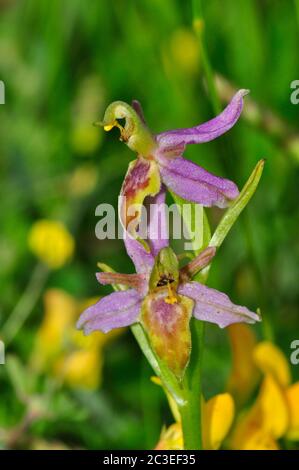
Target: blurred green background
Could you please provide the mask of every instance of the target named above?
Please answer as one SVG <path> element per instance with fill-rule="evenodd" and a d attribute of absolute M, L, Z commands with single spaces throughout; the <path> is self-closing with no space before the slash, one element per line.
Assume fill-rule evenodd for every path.
<path fill-rule="evenodd" d="M 6 104 L 0 106 L 0 198 L 1 202 L 0 245 L 0 336 L 6 344 L 6 365 L 0 365 L 0 446 L 16 448 L 78 448 L 99 449 L 152 448 L 157 441 L 163 424 L 172 421 L 162 390 L 150 381 L 151 372 L 128 329 L 106 340 L 100 336 L 88 343 L 74 332 L 75 321 L 86 300 L 110 292 L 110 288 L 99 287 L 94 276 L 97 261 L 106 262 L 120 272 L 132 272 L 133 266 L 128 260 L 121 242 L 116 240 L 97 241 L 94 232 L 96 223 L 95 208 L 101 201 L 117 205 L 117 198 L 127 166 L 134 156 L 118 139 L 116 131 L 106 135 L 91 123 L 101 118 L 107 105 L 117 99 L 129 102 L 134 98 L 141 100 L 149 126 L 156 132 L 177 127 L 189 127 L 214 116 L 204 77 L 202 51 L 192 28 L 191 2 L 175 0 L 50 0 L 0 0 L 0 78 L 5 84 Z M 227 135 L 207 144 L 188 147 L 186 156 L 211 171 L 235 180 L 241 188 L 260 157 L 268 159 L 258 191 L 222 247 L 212 268 L 209 285 L 228 293 L 235 302 L 256 309 L 259 305 L 269 320 L 271 331 L 267 331 L 289 357 L 291 340 L 299 338 L 299 236 L 298 188 L 299 184 L 299 107 L 290 103 L 290 83 L 299 77 L 299 9 L 294 1 L 266 0 L 203 0 L 205 44 L 215 75 L 219 96 L 224 107 L 237 88 L 249 88 L 243 118 Z M 41 219 L 61 221 L 73 236 L 75 247 L 70 261 L 50 270 L 28 247 L 28 238 L 34 224 Z M 204 365 L 204 390 L 207 397 L 224 390 L 231 365 L 230 350 L 226 332 L 208 324 Z M 207 212 L 212 226 L 219 220 L 221 211 L 212 209 Z M 259 324 L 255 331 L 260 338 L 265 332 Z M 294 379 L 299 378 L 299 366 L 293 366 Z"/>

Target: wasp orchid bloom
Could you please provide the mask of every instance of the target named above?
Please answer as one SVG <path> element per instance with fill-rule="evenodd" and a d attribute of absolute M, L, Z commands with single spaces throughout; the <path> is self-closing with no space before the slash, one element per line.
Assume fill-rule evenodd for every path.
<path fill-rule="evenodd" d="M 119 211 L 122 224 L 130 234 L 135 235 L 141 215 L 141 206 L 146 197 L 158 194 L 163 183 L 174 193 L 186 200 L 198 203 L 206 207 L 215 206 L 224 208 L 239 195 L 238 187 L 231 181 L 214 175 L 192 162 L 182 158 L 186 145 L 208 142 L 217 138 L 232 128 L 240 116 L 243 105 L 243 98 L 249 91 L 241 89 L 237 92 L 223 112 L 216 117 L 195 127 L 171 130 L 155 135 L 150 131 L 145 122 L 140 104 L 134 100 L 131 106 L 121 101 L 112 102 L 105 111 L 103 122 L 100 123 L 107 132 L 116 127 L 120 129 L 120 139 L 126 143 L 130 149 L 138 154 L 137 159 L 131 162 L 122 186 Z M 120 122 L 124 120 L 124 126 Z"/>
<path fill-rule="evenodd" d="M 86 335 L 98 330 L 108 332 L 114 328 L 131 325 L 137 322 L 141 323 L 149 338 L 151 346 L 159 358 L 164 362 L 180 380 L 188 363 L 191 349 L 190 319 L 192 315 L 199 320 L 215 323 L 222 328 L 237 322 L 253 323 L 260 320 L 258 315 L 241 306 L 233 304 L 226 294 L 191 280 L 203 268 L 209 264 L 216 251 L 214 247 L 208 247 L 195 258 L 180 269 L 177 256 L 168 244 L 168 240 L 159 236 L 151 239 L 151 252 L 146 251 L 142 244 L 133 238 L 127 237 L 125 241 L 127 251 L 135 265 L 137 274 L 124 274 L 101 272 L 96 274 L 99 283 L 125 286 L 129 290 L 115 292 L 105 297 L 82 313 L 77 326 L 84 329 Z M 161 203 L 164 195 L 160 193 L 158 197 Z M 153 205 L 159 211 L 159 203 Z"/>

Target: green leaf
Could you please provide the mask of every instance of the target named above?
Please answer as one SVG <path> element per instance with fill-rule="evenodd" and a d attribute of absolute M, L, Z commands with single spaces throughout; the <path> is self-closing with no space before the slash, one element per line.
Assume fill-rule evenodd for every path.
<path fill-rule="evenodd" d="M 264 168 L 265 160 L 260 160 L 254 169 L 242 190 L 239 196 L 235 199 L 231 205 L 227 210 L 222 218 L 213 235 L 210 241 L 209 246 L 219 247 L 223 242 L 232 227 L 238 218 L 240 214 L 246 206 L 252 197 L 256 190 L 258 185 Z"/>
<path fill-rule="evenodd" d="M 193 250 L 195 255 L 199 254 L 204 248 L 208 246 L 211 237 L 211 233 L 209 223 L 204 209 L 201 205 L 186 200 L 180 197 L 171 191 L 170 193 L 183 219 L 184 224 L 189 232 L 194 232 L 195 230 L 201 234 L 201 242 L 199 247 L 194 245 L 194 243 L 190 243 L 193 245 Z M 197 221 L 196 214 L 199 207 L 202 212 L 202 216 L 200 220 L 200 225 L 195 226 Z M 189 205 L 191 209 L 187 214 L 183 209 L 184 205 Z"/>
<path fill-rule="evenodd" d="M 20 361 L 15 355 L 9 355 L 6 360 L 6 370 L 7 372 L 13 387 L 18 397 L 21 401 L 25 401 L 32 394 L 34 387 L 34 376 L 31 376 L 24 366 Z"/>

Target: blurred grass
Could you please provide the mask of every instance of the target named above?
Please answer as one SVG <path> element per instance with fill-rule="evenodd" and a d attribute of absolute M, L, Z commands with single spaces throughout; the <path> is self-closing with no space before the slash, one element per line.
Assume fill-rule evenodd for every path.
<path fill-rule="evenodd" d="M 0 261 L 0 325 L 4 324 L 23 292 L 37 263 L 27 246 L 28 232 L 34 221 L 43 218 L 63 220 L 75 238 L 76 252 L 71 264 L 50 273 L 46 288 L 54 287 L 63 289 L 78 299 L 110 292 L 108 288 L 99 288 L 93 274 L 99 259 L 124 272 L 132 271 L 121 242 L 110 240 L 100 242 L 94 237 L 95 207 L 102 202 L 117 204 L 117 197 L 126 168 L 133 155 L 114 135 L 104 136 L 90 124 L 101 117 L 107 104 L 116 99 L 128 101 L 135 97 L 142 102 L 149 125 L 155 131 L 192 125 L 210 118 L 213 113 L 203 74 L 202 58 L 196 37 L 192 30 L 191 2 L 171 0 L 122 0 L 95 2 L 88 1 L 2 0 L 0 4 L 0 78 L 6 84 L 6 104 L 0 107 L 0 198 L 1 202 Z M 289 134 L 279 139 L 263 127 L 244 119 L 226 136 L 214 142 L 186 150 L 187 157 L 220 175 L 224 175 L 229 161 L 237 183 L 242 186 L 259 158 L 268 159 L 259 190 L 246 211 L 254 248 L 255 261 L 266 280 L 267 289 L 263 292 L 267 315 L 272 321 L 277 342 L 289 356 L 289 345 L 298 331 L 299 269 L 298 213 L 299 152 L 287 149 Z M 29 426 L 27 442 L 13 444 L 32 447 L 41 439 L 45 442 L 59 442 L 71 447 L 102 448 L 135 448 L 154 445 L 163 423 L 170 419 L 162 392 L 149 381 L 150 372 L 128 332 L 104 350 L 103 384 L 100 391 L 69 390 L 64 384 L 52 393 L 49 405 L 45 397 L 50 386 L 47 374 L 37 378 L 36 389 L 27 393 L 40 396 L 42 402 L 55 411 L 52 417 L 42 415 Z M 269 120 L 268 109 L 298 135 L 298 107 L 290 103 L 290 82 L 297 79 L 299 61 L 297 49 L 299 35 L 298 2 L 244 0 L 240 2 L 211 0 L 202 2 L 203 8 L 205 42 L 213 69 L 235 87 L 251 89 L 249 98 L 256 102 L 265 121 Z M 238 223 L 221 249 L 213 266 L 209 284 L 226 292 L 237 302 L 255 309 L 260 303 L 257 281 L 243 223 Z M 206 395 L 210 396 L 223 389 L 230 367 L 229 350 L 225 333 L 208 325 L 204 380 Z M 18 399 L 5 366 L 0 366 L 0 426 L 4 431 L 4 443 L 7 430 L 21 423 L 27 406 Z M 43 304 L 40 300 L 6 352 L 18 355 L 28 374 L 33 374 L 28 364 L 35 337 L 43 317 Z M 210 210 L 208 214 L 213 226 L 219 219 L 219 210 Z M 299 376 L 298 367 L 293 367 L 294 377 Z"/>

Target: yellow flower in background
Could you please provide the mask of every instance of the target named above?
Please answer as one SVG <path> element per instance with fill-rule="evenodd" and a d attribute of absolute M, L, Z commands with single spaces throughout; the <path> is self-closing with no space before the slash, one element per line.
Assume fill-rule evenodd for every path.
<path fill-rule="evenodd" d="M 71 144 L 73 149 L 79 154 L 89 154 L 94 152 L 98 147 L 101 140 L 101 135 L 96 127 L 94 127 L 91 120 L 89 120 L 85 123 L 78 123 L 74 124 L 71 134 Z"/>
<path fill-rule="evenodd" d="M 98 75 L 96 76 L 86 76 L 80 83 L 73 106 L 73 119 L 70 139 L 73 150 L 80 155 L 89 155 L 96 151 L 102 141 L 103 135 L 93 124 L 98 118 L 99 114 L 103 108 L 104 98 L 104 92 L 102 83 Z"/>
<path fill-rule="evenodd" d="M 68 385 L 74 388 L 80 388 L 95 389 L 100 385 L 102 377 L 103 357 L 103 348 L 109 341 L 119 335 L 122 329 L 114 330 L 113 332 L 106 334 L 99 332 L 91 336 L 85 337 L 76 330 L 75 325 L 81 311 L 98 300 L 93 298 L 83 303 L 78 301 L 62 290 L 58 289 L 50 289 L 45 292 L 44 299 L 45 312 L 43 320 L 37 334 L 31 360 L 32 365 L 37 371 L 50 373 Z"/>
<path fill-rule="evenodd" d="M 246 393 L 245 386 L 246 381 L 241 378 L 240 388 L 236 387 L 237 393 L 242 390 L 248 398 L 253 390 L 250 381 L 250 374 L 256 375 L 256 369 L 262 374 L 262 380 L 256 399 L 251 407 L 239 414 L 237 422 L 233 430 L 230 441 L 230 448 L 240 450 L 279 450 L 278 440 L 283 437 L 289 440 L 299 440 L 299 382 L 291 385 L 291 374 L 288 362 L 281 350 L 271 342 L 265 341 L 258 343 L 253 347 L 252 334 L 248 332 L 242 335 L 243 347 L 246 351 L 245 355 L 240 350 L 233 347 L 234 354 L 239 353 L 240 358 L 234 358 L 235 362 L 240 362 L 240 368 L 244 357 L 243 367 L 246 371 L 249 363 L 248 374 L 248 393 Z M 233 382 L 237 384 L 237 377 L 235 373 Z"/>
<path fill-rule="evenodd" d="M 69 295 L 63 291 L 58 289 L 48 289 L 44 295 L 44 316 L 35 340 L 35 346 L 32 357 L 32 361 L 35 368 L 40 369 L 51 367 L 53 363 L 60 355 L 63 347 L 66 343 L 69 330 L 76 318 L 77 306 L 75 300 Z"/>
<path fill-rule="evenodd" d="M 199 62 L 199 45 L 198 40 L 194 32 L 189 29 L 179 28 L 172 34 L 170 42 L 170 53 L 176 66 L 180 68 L 184 72 L 192 74 L 198 70 Z"/>
<path fill-rule="evenodd" d="M 68 182 L 69 190 L 70 195 L 74 197 L 81 197 L 90 194 L 94 189 L 97 183 L 98 179 L 98 175 L 97 170 L 95 166 L 90 164 L 86 164 L 77 167 L 71 175 Z"/>
<path fill-rule="evenodd" d="M 95 389 L 101 384 L 102 374 L 103 360 L 98 348 L 92 348 L 89 350 L 77 350 L 63 357 L 54 364 L 53 370 L 56 376 L 60 376 L 63 377 L 64 382 L 73 388 L 78 388 Z"/>
<path fill-rule="evenodd" d="M 274 344 L 270 342 L 265 341 L 260 343 L 254 348 L 253 355 L 253 359 L 256 365 L 261 371 L 264 374 L 271 374 L 274 378 L 281 386 L 286 387 L 291 383 L 291 375 L 289 366 L 287 360 L 283 354 Z"/>
<path fill-rule="evenodd" d="M 206 402 L 202 397 L 202 437 L 203 449 L 208 450 L 218 450 L 229 431 L 233 422 L 235 410 L 233 399 L 229 393 L 224 393 L 215 396 Z M 159 441 L 155 448 L 157 450 L 183 450 L 183 438 L 179 411 L 175 402 L 170 395 L 166 393 L 170 406 L 171 410 L 176 422 L 167 428 L 162 429 Z M 162 386 L 161 380 L 154 376 L 153 382 Z M 163 386 L 164 391 L 166 391 Z"/>
<path fill-rule="evenodd" d="M 299 382 L 296 383 L 288 387 L 286 391 L 286 397 L 287 403 L 289 410 L 289 419 L 290 417 L 289 427 L 286 434 L 286 438 L 293 441 L 299 441 Z"/>
<path fill-rule="evenodd" d="M 34 223 L 31 228 L 28 237 L 28 244 L 32 252 L 51 269 L 58 269 L 67 263 L 72 257 L 74 250 L 74 239 L 63 223 L 57 221 L 42 219 Z"/>
<path fill-rule="evenodd" d="M 227 393 L 217 395 L 206 402 L 202 400 L 202 431 L 203 449 L 208 450 L 218 450 L 229 431 L 233 421 L 234 415 L 234 403 L 232 397 Z M 162 431 L 159 441 L 155 448 L 157 450 L 183 450 L 183 439 L 181 423 L 178 421 Z"/>
<path fill-rule="evenodd" d="M 279 385 L 271 375 L 267 375 L 262 383 L 258 396 L 253 406 L 240 417 L 233 432 L 231 442 L 231 448 L 239 450 L 274 450 L 278 449 L 277 439 L 281 438 L 286 432 L 288 425 L 288 409 L 286 400 L 283 391 Z"/>
<path fill-rule="evenodd" d="M 183 438 L 181 425 L 178 421 L 167 428 L 162 429 L 159 441 L 156 446 L 155 450 L 183 450 Z"/>
<path fill-rule="evenodd" d="M 236 421 L 228 438 L 228 447 L 235 450 L 280 450 L 279 440 L 283 438 L 292 441 L 299 441 L 299 381 L 291 385 L 291 375 L 289 363 L 280 349 L 274 344 L 268 341 L 258 342 L 252 329 L 247 325 L 236 324 L 229 327 L 229 334 L 233 355 L 233 366 L 231 375 L 228 382 L 228 389 L 232 392 L 217 395 L 206 402 L 202 399 L 202 426 L 203 448 L 214 450 L 219 449 L 230 430 L 235 416 L 234 402 L 232 395 L 238 400 L 239 404 L 250 398 L 261 379 L 256 398 L 251 406 L 238 412 Z M 176 404 L 170 395 L 166 393 L 172 413 L 176 422 L 167 428 L 163 429 L 158 443 L 156 447 L 157 450 L 183 450 L 183 438 L 179 412 Z M 162 386 L 160 379 L 154 377 L 153 382 Z"/>
<path fill-rule="evenodd" d="M 240 405 L 244 404 L 247 400 L 256 386 L 260 375 L 253 357 L 253 352 L 257 342 L 253 330 L 243 323 L 237 323 L 229 326 L 227 329 L 230 341 L 232 353 L 232 369 L 228 380 L 227 391 L 232 394 L 237 404 Z"/>
<path fill-rule="evenodd" d="M 235 411 L 234 402 L 232 396 L 228 393 L 224 393 L 217 395 L 206 402 L 203 402 L 202 409 L 203 448 L 207 450 L 218 450 L 229 431 L 233 422 Z"/>

